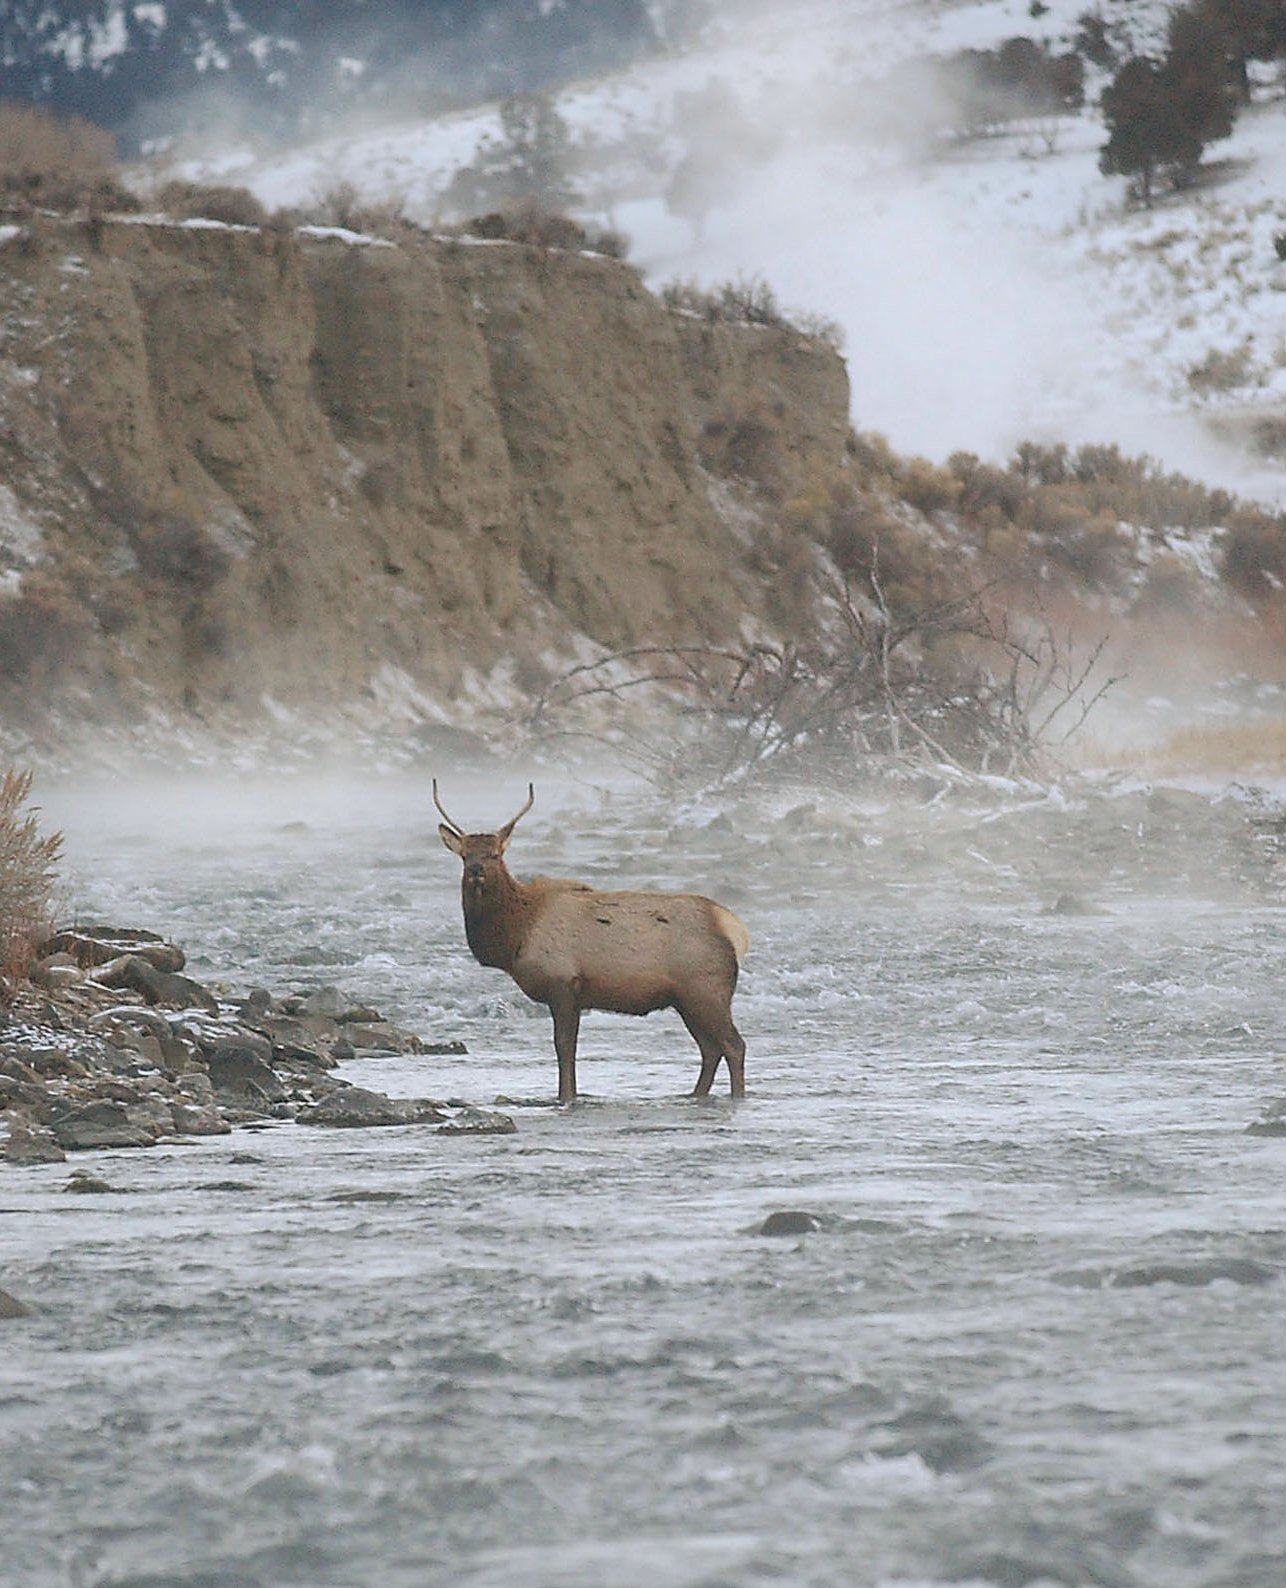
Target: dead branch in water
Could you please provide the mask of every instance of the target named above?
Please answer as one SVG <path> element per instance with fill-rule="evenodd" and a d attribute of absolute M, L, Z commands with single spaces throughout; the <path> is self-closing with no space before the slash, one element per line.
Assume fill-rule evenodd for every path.
<path fill-rule="evenodd" d="M 1057 747 L 1072 737 L 1117 678 L 1096 683 L 1106 640 L 1079 654 L 1070 635 L 1059 636 L 1043 609 L 1026 621 L 991 610 L 995 584 L 969 589 L 956 597 L 914 610 L 897 610 L 885 589 L 876 547 L 860 587 L 836 575 L 823 591 L 824 620 L 810 639 L 736 646 L 631 646 L 566 670 L 535 697 L 521 725 L 543 743 L 589 738 L 606 741 L 656 782 L 714 786 L 735 781 L 787 756 L 808 756 L 850 777 L 880 767 L 948 769 L 965 780 L 980 774 L 1039 776 L 1052 769 Z M 670 707 L 663 730 L 644 712 L 628 713 L 629 702 L 653 692 Z"/>

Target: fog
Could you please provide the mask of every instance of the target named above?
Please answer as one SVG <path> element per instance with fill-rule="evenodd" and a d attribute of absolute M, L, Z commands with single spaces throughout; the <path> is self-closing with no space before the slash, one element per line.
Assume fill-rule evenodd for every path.
<path fill-rule="evenodd" d="M 557 1110 L 549 1016 L 464 947 L 457 862 L 438 843 L 426 775 L 211 786 L 192 805 L 179 782 L 48 806 L 67 827 L 82 906 L 183 942 L 196 975 L 237 995 L 331 984 L 430 1039 L 462 1037 L 469 1051 L 349 1060 L 341 1077 L 401 1097 L 462 1097 L 513 1115 L 513 1135 L 448 1138 L 421 1124 L 355 1131 L 253 1117 L 228 1135 L 76 1157 L 103 1184 L 75 1198 L 72 1163 L 5 1167 L 3 1285 L 32 1312 L 4 1322 L 0 1472 L 9 1576 L 33 1588 L 218 1583 L 541 1588 L 775 1584 L 1097 1582 L 1144 1588 L 1277 1587 L 1286 1537 L 1282 1491 L 1280 1142 L 1246 1133 L 1281 1087 L 1281 907 L 1259 839 L 1236 807 L 1138 789 L 1092 803 L 1034 796 L 924 803 L 782 798 L 675 810 L 643 795 L 607 809 L 545 785 L 510 846 L 513 869 L 707 891 L 742 914 L 754 938 L 734 1007 L 749 1044 L 747 1100 L 692 1103 L 693 1048 L 674 1015 L 587 1018 L 581 1036 L 582 1103 Z M 505 821 L 522 802 L 525 779 L 445 771 L 444 804 L 464 823 Z M 792 1236 L 771 1238 L 771 1215 L 794 1214 Z"/>
<path fill-rule="evenodd" d="M 885 91 L 877 28 L 872 64 L 833 71 L 828 60 L 807 83 L 784 77 L 770 85 L 752 82 L 736 54 L 708 57 L 709 75 L 694 96 L 706 113 L 675 120 L 686 155 L 712 173 L 701 214 L 640 199 L 615 210 L 652 282 L 691 277 L 706 284 L 762 278 L 789 312 L 832 319 L 844 333 L 855 425 L 884 433 L 897 448 L 941 460 L 957 449 L 1003 460 L 1021 440 L 1112 443 L 1206 480 L 1274 502 L 1286 498 L 1286 473 L 1219 438 L 1175 388 L 1163 343 L 1174 331 L 1169 303 L 1144 304 L 1133 272 L 1112 280 L 1084 259 L 1097 229 L 1128 220 L 1124 184 L 1099 175 L 1096 158 L 1105 134 L 1093 114 L 1016 123 L 1012 132 L 958 142 L 923 135 L 923 127 L 951 121 L 946 103 L 934 106 L 932 76 L 921 85 L 928 98 L 909 127 L 904 94 Z M 1166 224 L 1180 229 L 1211 224 L 1183 198 L 1165 212 Z M 1231 339 L 1227 325 L 1210 325 L 1209 344 Z M 1016 18 L 1009 31 L 1040 36 L 1041 28 Z M 709 111 L 726 104 L 723 126 Z"/>
<path fill-rule="evenodd" d="M 1032 120 L 997 136 L 949 140 L 948 88 L 930 72 L 888 87 L 888 72 L 900 63 L 1025 33 L 1061 48 L 1072 19 L 994 21 L 982 7 L 897 15 L 813 1 L 797 15 L 750 3 L 719 5 L 706 28 L 666 57 L 567 84 L 555 97 L 572 133 L 582 213 L 621 227 L 650 283 L 763 279 L 790 312 L 828 317 L 844 331 L 856 425 L 884 433 L 897 448 L 941 459 L 958 449 L 1001 460 L 1023 439 L 1112 442 L 1208 480 L 1274 502 L 1286 495 L 1284 473 L 1219 440 L 1195 413 L 1181 388 L 1186 343 L 1166 359 L 1174 306 L 1140 304 L 1140 280 L 1110 278 L 1083 258 L 1093 227 L 1122 221 L 1124 188 L 1096 171 L 1103 130 L 1093 114 Z M 388 125 L 376 134 L 369 109 L 345 113 L 342 100 L 326 104 L 325 142 L 251 157 L 263 131 L 243 120 L 205 138 L 200 168 L 248 184 L 270 205 L 309 203 L 343 180 L 372 201 L 392 199 L 423 224 L 437 222 L 451 178 L 496 131 L 496 107 L 475 102 L 483 46 L 470 37 L 460 43 L 455 79 L 436 62 L 420 103 L 383 100 Z M 1183 201 L 1171 214 L 1176 226 L 1200 224 Z M 430 122 L 423 119 L 427 106 L 469 105 Z M 1210 326 L 1209 346 L 1229 339 L 1227 326 Z M 1205 349 L 1192 331 L 1193 359 Z"/>

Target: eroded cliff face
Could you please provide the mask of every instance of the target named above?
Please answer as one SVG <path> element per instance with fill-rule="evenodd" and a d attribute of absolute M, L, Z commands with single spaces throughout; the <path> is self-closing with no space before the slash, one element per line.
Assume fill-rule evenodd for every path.
<path fill-rule="evenodd" d="M 588 641 L 608 646 L 724 639 L 771 619 L 770 594 L 746 563 L 744 497 L 735 513 L 702 438 L 742 414 L 769 413 L 779 442 L 796 460 L 840 458 L 848 431 L 846 372 L 829 347 L 785 329 L 707 324 L 669 312 L 625 265 L 520 246 L 410 236 L 397 242 L 198 225 L 52 223 L 0 231 L 0 647 L 7 716 L 37 717 L 48 700 L 94 713 L 217 716 L 344 701 L 462 720 L 471 700 L 523 690 L 553 657 L 572 657 Z"/>

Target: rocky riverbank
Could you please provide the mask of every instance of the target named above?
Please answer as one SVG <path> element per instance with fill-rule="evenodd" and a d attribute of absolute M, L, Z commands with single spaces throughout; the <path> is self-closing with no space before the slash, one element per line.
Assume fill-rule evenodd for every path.
<path fill-rule="evenodd" d="M 276 1120 L 335 1127 L 422 1124 L 447 1134 L 512 1132 L 512 1118 L 455 1100 L 396 1098 L 353 1085 L 335 1072 L 345 1061 L 369 1053 L 464 1053 L 462 1042 L 429 1043 L 330 987 L 279 997 L 259 987 L 233 998 L 188 976 L 182 948 L 146 931 L 79 926 L 53 934 L 31 968 L 31 977 L 0 1012 L 0 1158 L 14 1166 L 59 1161 L 78 1151 L 150 1147 L 162 1140 L 228 1133 L 236 1127 Z"/>

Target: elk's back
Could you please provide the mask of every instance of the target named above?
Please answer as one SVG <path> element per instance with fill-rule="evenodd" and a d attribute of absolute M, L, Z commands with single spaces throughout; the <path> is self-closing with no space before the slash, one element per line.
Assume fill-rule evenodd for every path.
<path fill-rule="evenodd" d="M 730 998 L 737 979 L 737 964 L 749 945 L 748 931 L 732 912 L 703 896 L 672 893 L 603 892 L 589 889 L 552 888 L 544 896 L 513 971 L 529 995 L 543 1001 L 550 982 L 575 978 L 581 1007 L 640 1014 L 681 1001 L 698 989 L 710 996 Z"/>

